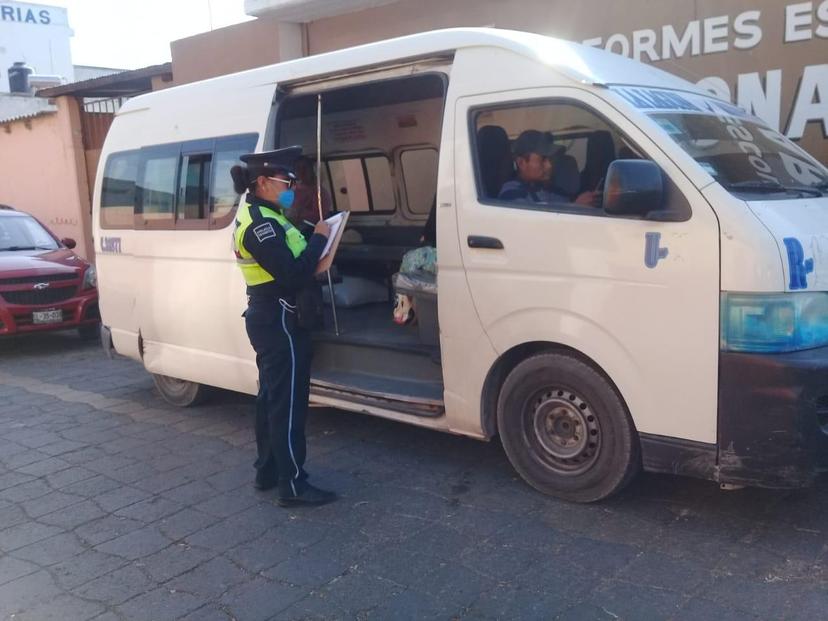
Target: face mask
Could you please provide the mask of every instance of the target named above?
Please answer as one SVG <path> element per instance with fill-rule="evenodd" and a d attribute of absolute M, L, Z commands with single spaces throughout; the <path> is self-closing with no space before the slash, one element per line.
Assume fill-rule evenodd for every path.
<path fill-rule="evenodd" d="M 280 193 L 278 197 L 278 202 L 284 209 L 288 209 L 292 206 L 294 202 L 295 194 L 293 190 L 285 190 Z"/>

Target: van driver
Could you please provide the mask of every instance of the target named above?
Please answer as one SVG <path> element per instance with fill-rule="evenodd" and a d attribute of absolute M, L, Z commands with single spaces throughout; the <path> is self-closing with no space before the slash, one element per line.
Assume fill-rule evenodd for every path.
<path fill-rule="evenodd" d="M 555 157 L 564 151 L 564 147 L 554 144 L 551 134 L 529 129 L 522 132 L 515 141 L 512 147 L 516 177 L 503 184 L 497 199 L 517 202 L 545 204 L 558 203 L 574 203 L 586 206 L 593 206 L 594 192 L 582 192 L 573 202 L 568 197 L 550 189 L 555 170 Z"/>

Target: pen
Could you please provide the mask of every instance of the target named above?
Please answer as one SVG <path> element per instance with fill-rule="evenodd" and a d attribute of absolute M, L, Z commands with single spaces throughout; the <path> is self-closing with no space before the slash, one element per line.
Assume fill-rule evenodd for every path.
<path fill-rule="evenodd" d="M 315 223 L 311 222 L 307 220 L 303 220 L 304 223 L 309 226 L 314 227 L 316 226 Z"/>

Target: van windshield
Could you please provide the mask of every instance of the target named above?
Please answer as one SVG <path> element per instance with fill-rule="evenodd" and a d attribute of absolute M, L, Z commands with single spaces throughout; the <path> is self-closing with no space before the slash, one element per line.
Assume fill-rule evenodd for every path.
<path fill-rule="evenodd" d="M 781 200 L 800 197 L 828 195 L 828 171 L 825 167 L 788 139 L 742 109 L 711 97 L 659 89 L 616 88 L 615 91 L 649 115 L 670 138 L 689 154 L 718 182 L 732 193 L 748 200 Z"/>

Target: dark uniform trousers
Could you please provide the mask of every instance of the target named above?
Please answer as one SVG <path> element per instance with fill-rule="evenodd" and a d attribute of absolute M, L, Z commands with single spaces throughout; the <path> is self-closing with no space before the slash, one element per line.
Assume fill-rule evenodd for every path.
<path fill-rule="evenodd" d="M 279 497 L 292 497 L 303 493 L 307 476 L 303 468 L 306 455 L 305 422 L 309 398 L 310 368 L 312 353 L 310 332 L 297 326 L 295 308 L 284 300 L 273 299 L 259 300 L 251 298 L 245 317 L 247 333 L 256 354 L 256 360 L 259 371 L 259 390 L 256 402 L 256 419 L 255 426 L 257 447 L 256 482 L 267 487 L 278 482 Z"/>

